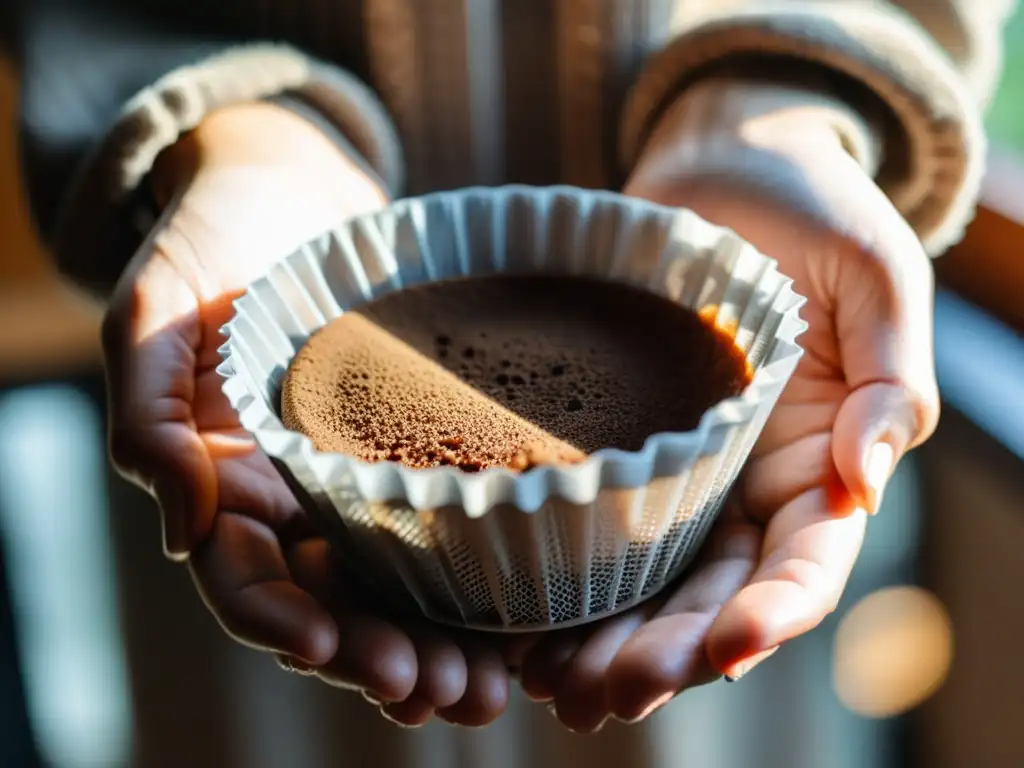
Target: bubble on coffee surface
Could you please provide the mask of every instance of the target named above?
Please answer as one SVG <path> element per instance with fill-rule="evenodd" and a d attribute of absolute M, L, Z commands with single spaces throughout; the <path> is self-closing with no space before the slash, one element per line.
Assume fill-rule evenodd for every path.
<path fill-rule="evenodd" d="M 655 432 L 690 430 L 713 403 L 739 392 L 750 379 L 743 355 L 694 314 L 660 297 L 624 285 L 580 278 L 506 276 L 445 281 L 389 294 L 354 312 L 347 313 L 314 336 L 296 358 L 285 381 L 281 412 L 288 426 L 310 435 L 318 449 L 342 451 L 369 461 L 395 461 L 416 467 L 451 465 L 470 472 L 496 465 L 520 470 L 544 463 L 566 463 L 607 446 L 636 451 Z"/>

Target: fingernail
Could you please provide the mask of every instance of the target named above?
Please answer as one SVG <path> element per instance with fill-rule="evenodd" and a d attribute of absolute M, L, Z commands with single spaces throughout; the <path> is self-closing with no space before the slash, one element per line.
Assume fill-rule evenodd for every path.
<path fill-rule="evenodd" d="M 385 713 L 384 717 L 390 722 L 400 728 L 407 730 L 417 730 L 423 727 L 426 723 L 411 724 L 402 722 L 398 720 L 388 716 Z"/>
<path fill-rule="evenodd" d="M 736 665 L 728 674 L 724 675 L 725 681 L 729 683 L 735 682 L 750 673 L 755 667 L 778 651 L 779 645 L 764 652 L 759 653 Z"/>
<path fill-rule="evenodd" d="M 865 476 L 871 496 L 867 501 L 867 510 L 869 514 L 876 515 L 881 505 L 885 486 L 889 479 L 894 465 L 895 453 L 892 445 L 886 442 L 879 442 L 870 449 L 866 457 Z"/>
<path fill-rule="evenodd" d="M 552 702 L 545 705 L 546 710 L 554 717 L 557 719 L 558 717 L 557 709 L 556 704 Z"/>
<path fill-rule="evenodd" d="M 360 692 L 364 699 L 371 704 L 375 706 L 382 706 L 383 704 L 382 700 L 379 699 L 373 694 L 367 690 L 363 689 Z"/>
<path fill-rule="evenodd" d="M 379 708 L 380 713 L 387 721 L 401 728 L 408 730 L 416 730 L 421 728 L 427 723 L 420 723 L 412 724 L 401 721 L 397 719 L 388 712 L 386 705 L 381 705 Z"/>
<path fill-rule="evenodd" d="M 670 691 L 656 699 L 651 703 L 636 717 L 629 719 L 621 720 L 621 722 L 630 725 L 639 723 L 649 717 L 674 698 L 675 694 Z"/>
<path fill-rule="evenodd" d="M 161 515 L 164 553 L 172 561 L 181 561 L 187 559 L 189 551 L 189 544 L 187 530 L 187 516 L 184 503 L 184 498 L 179 487 L 171 482 L 157 486 L 154 490 L 159 505 Z"/>
<path fill-rule="evenodd" d="M 279 666 L 285 671 L 303 676 L 310 676 L 315 674 L 315 670 L 307 664 L 289 656 L 277 656 Z"/>

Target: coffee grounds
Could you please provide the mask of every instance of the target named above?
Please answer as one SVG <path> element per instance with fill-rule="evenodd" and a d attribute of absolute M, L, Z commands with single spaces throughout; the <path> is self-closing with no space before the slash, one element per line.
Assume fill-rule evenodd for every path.
<path fill-rule="evenodd" d="M 339 318 L 315 334 L 295 358 L 283 383 L 281 412 L 286 426 L 309 436 L 318 450 L 344 452 L 368 461 L 397 461 L 412 467 L 455 466 L 467 472 L 500 465 L 520 471 L 539 465 L 572 463 L 603 447 L 638 450 L 652 433 L 693 430 L 708 407 L 743 390 L 752 375 L 742 353 L 729 338 L 687 309 L 649 292 L 616 283 L 578 277 L 500 276 L 445 281 L 394 292 Z"/>

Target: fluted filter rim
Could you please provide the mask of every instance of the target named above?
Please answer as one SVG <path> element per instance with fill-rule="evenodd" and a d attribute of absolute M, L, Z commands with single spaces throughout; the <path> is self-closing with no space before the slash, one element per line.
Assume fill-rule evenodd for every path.
<path fill-rule="evenodd" d="M 690 211 L 665 207 L 617 194 L 564 187 L 537 188 L 516 186 L 444 192 L 398 202 L 385 210 L 349 219 L 278 262 L 234 303 L 235 314 L 222 330 L 227 339 L 220 349 L 224 392 L 241 421 L 302 502 L 331 532 L 332 539 L 384 593 L 441 621 L 490 630 L 520 630 L 567 626 L 621 611 L 656 592 L 690 563 L 801 355 L 796 339 L 807 328 L 798 313 L 804 301 L 776 265 L 731 231 L 708 223 Z M 703 314 L 713 311 L 717 325 L 732 330 L 754 371 L 746 390 L 709 408 L 693 431 L 652 434 L 639 450 L 601 449 L 577 464 L 537 467 L 521 474 L 498 466 L 470 474 L 453 467 L 418 469 L 391 462 L 369 463 L 345 454 L 317 451 L 308 437 L 285 428 L 278 414 L 277 393 L 288 364 L 310 335 L 346 311 L 393 291 L 441 279 L 499 274 L 549 274 L 591 276 L 644 288 Z"/>

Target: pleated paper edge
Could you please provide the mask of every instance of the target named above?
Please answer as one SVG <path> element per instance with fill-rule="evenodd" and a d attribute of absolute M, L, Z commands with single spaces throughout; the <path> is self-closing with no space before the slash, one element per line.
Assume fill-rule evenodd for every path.
<path fill-rule="evenodd" d="M 593 503 L 604 486 L 604 476 L 631 468 L 641 481 L 625 487 L 639 487 L 655 477 L 654 468 L 663 454 L 693 453 L 695 448 L 705 445 L 713 430 L 747 422 L 764 400 L 776 401 L 804 352 L 795 340 L 808 328 L 798 313 L 807 300 L 793 291 L 792 280 L 779 275 L 776 261 L 762 254 L 729 229 L 712 224 L 689 210 L 669 208 L 613 193 L 555 187 L 510 186 L 498 188 L 470 188 L 400 201 L 384 211 L 352 218 L 293 252 L 275 267 L 295 261 L 331 239 L 350 240 L 355 229 L 374 231 L 384 222 L 421 211 L 441 198 L 453 209 L 476 197 L 503 195 L 552 200 L 571 199 L 585 207 L 604 202 L 667 216 L 703 231 L 706 238 L 724 248 L 748 248 L 765 261 L 762 277 L 773 272 L 782 280 L 772 305 L 781 317 L 770 358 L 758 369 L 742 394 L 725 399 L 707 411 L 696 428 L 686 433 L 667 432 L 652 434 L 639 450 L 601 449 L 574 465 L 538 467 L 522 474 L 498 467 L 470 474 L 453 467 L 416 469 L 390 462 L 369 463 L 345 454 L 318 452 L 308 437 L 287 429 L 258 393 L 251 392 L 244 364 L 234 349 L 233 330 L 248 295 L 258 288 L 269 286 L 269 273 L 255 281 L 234 304 L 236 314 L 221 330 L 228 340 L 218 349 L 223 361 L 217 370 L 224 379 L 223 391 L 242 422 L 264 452 L 291 466 L 298 460 L 318 479 L 324 490 L 343 476 L 368 501 L 405 501 L 414 509 L 427 509 L 450 505 L 461 506 L 469 517 L 480 517 L 497 504 L 510 503 L 526 513 L 536 512 L 552 495 L 580 505 Z"/>

